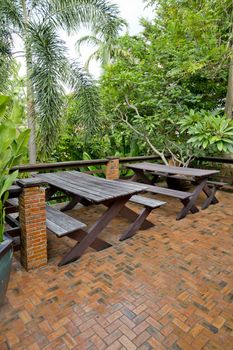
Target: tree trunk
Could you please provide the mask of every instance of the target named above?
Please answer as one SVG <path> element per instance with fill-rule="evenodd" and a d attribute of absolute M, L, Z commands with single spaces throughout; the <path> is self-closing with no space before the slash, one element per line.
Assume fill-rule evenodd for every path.
<path fill-rule="evenodd" d="M 225 106 L 225 113 L 228 118 L 232 118 L 233 117 L 232 112 L 233 114 L 233 55 L 230 60 L 229 72 L 228 79 L 228 83 L 226 99 Z M 233 46 L 232 48 L 232 56 L 233 54 Z"/>
<path fill-rule="evenodd" d="M 30 44 L 28 36 L 27 28 L 28 24 L 28 14 L 26 2 L 25 0 L 21 0 L 22 7 L 24 20 L 24 34 L 23 32 L 25 51 L 26 60 L 27 90 L 27 112 L 28 126 L 30 130 L 29 149 L 29 162 L 32 164 L 36 163 L 36 136 L 35 117 L 36 117 L 34 101 L 33 94 L 33 88 L 31 80 L 31 76 L 32 58 Z"/>

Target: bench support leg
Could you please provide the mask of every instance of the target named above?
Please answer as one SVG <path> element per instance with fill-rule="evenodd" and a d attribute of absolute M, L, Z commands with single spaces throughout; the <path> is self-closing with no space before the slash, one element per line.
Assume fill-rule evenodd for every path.
<path fill-rule="evenodd" d="M 192 196 L 189 198 L 186 204 L 184 203 L 183 202 L 184 206 L 182 209 L 177 215 L 176 220 L 179 220 L 183 218 L 187 215 L 189 211 L 194 212 L 192 211 L 196 212 L 196 210 L 198 210 L 195 205 L 197 199 L 199 195 L 202 191 L 203 189 L 206 185 L 207 179 L 202 179 L 198 184 L 195 189 Z"/>
<path fill-rule="evenodd" d="M 199 210 L 194 204 L 193 206 L 190 210 L 192 214 L 194 214 L 200 211 Z M 188 198 L 184 198 L 186 199 L 181 199 L 182 204 L 185 206 L 189 203 L 190 199 Z"/>
<path fill-rule="evenodd" d="M 209 187 L 207 183 L 206 185 L 203 189 L 203 192 L 206 194 L 207 198 L 202 205 L 202 209 L 206 209 L 211 204 L 217 204 L 219 202 L 215 195 L 217 191 L 217 188 L 214 184 L 210 189 L 210 185 Z"/>
<path fill-rule="evenodd" d="M 71 201 L 60 209 L 63 213 L 65 211 L 72 210 L 80 201 L 81 200 L 77 197 L 72 197 Z"/>
<path fill-rule="evenodd" d="M 131 209 L 125 206 L 121 209 L 120 214 L 121 216 L 127 219 L 128 219 L 133 222 L 137 219 L 138 215 L 138 214 Z M 145 219 L 141 225 L 141 229 L 144 230 L 146 230 L 152 227 L 154 227 L 154 224 L 151 222 Z"/>
<path fill-rule="evenodd" d="M 112 246 L 111 244 L 99 238 L 96 238 L 96 239 L 90 246 L 97 251 L 99 251 L 103 250 Z M 81 229 L 79 230 L 71 233 L 67 235 L 68 237 L 73 239 L 79 242 L 87 236 L 87 232 Z"/>
<path fill-rule="evenodd" d="M 76 260 L 81 257 L 87 248 L 92 245 L 98 236 L 101 232 L 108 224 L 113 218 L 117 216 L 117 215 L 128 200 L 129 200 L 130 196 L 126 196 L 124 197 L 119 199 L 113 202 L 112 203 L 112 204 L 90 229 L 87 231 L 87 235 L 81 240 L 81 242 L 76 244 L 64 258 L 60 261 L 59 266 L 61 266 L 68 263 L 73 261 Z"/>
<path fill-rule="evenodd" d="M 150 213 L 152 209 L 150 208 L 143 208 L 142 210 L 137 217 L 135 221 L 131 224 L 130 225 L 122 235 L 121 234 L 120 241 L 122 241 L 131 237 L 135 235 L 136 231 L 138 231 L 139 230 L 146 219 L 147 217 Z"/>

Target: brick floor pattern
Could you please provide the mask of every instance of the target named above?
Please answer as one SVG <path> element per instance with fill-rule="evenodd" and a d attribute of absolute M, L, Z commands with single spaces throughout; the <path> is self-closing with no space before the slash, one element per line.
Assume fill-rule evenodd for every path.
<path fill-rule="evenodd" d="M 104 231 L 102 237 L 113 243 L 113 247 L 98 253 L 89 250 L 80 260 L 61 268 L 56 266 L 61 256 L 74 243 L 68 239 L 59 239 L 49 236 L 48 241 L 49 263 L 46 267 L 28 273 L 20 266 L 17 254 L 14 259 L 13 266 L 6 304 L 0 310 L 0 349 L 37 350 L 68 349 L 89 350 L 96 349 L 187 350 L 233 350 L 233 277 L 232 271 L 233 215 L 233 195 L 228 193 L 219 193 L 220 203 L 178 222 L 174 218 L 179 208 L 179 202 L 170 200 L 167 206 L 154 211 L 149 217 L 155 224 L 154 228 L 140 232 L 131 239 L 118 243 L 119 233 L 126 227 L 127 221 L 118 218 Z M 74 210 L 69 213 L 87 222 L 92 222 L 94 217 L 100 214 L 103 208 L 96 207 L 85 209 Z"/>

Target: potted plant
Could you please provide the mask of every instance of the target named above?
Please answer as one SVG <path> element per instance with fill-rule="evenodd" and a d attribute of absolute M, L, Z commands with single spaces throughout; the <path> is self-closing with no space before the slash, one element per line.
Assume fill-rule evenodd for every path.
<path fill-rule="evenodd" d="M 9 280 L 11 264 L 13 252 L 12 245 L 12 239 L 8 236 L 4 234 L 5 228 L 5 209 L 4 205 L 7 200 L 9 195 L 8 191 L 10 187 L 14 182 L 18 175 L 17 170 L 10 174 L 10 170 L 13 166 L 18 164 L 26 151 L 29 138 L 29 130 L 20 131 L 19 126 L 23 112 L 22 106 L 18 103 L 13 101 L 10 97 L 1 95 L 0 98 L 0 141 L 1 139 L 0 148 L 0 305 L 3 304 L 8 283 Z"/>

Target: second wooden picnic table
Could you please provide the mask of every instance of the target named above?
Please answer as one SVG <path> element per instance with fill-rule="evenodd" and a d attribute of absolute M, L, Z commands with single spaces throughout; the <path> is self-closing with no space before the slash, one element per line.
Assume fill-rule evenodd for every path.
<path fill-rule="evenodd" d="M 197 199 L 201 192 L 203 191 L 207 197 L 207 198 L 203 205 L 203 208 L 207 208 L 210 204 L 214 204 L 218 202 L 217 198 L 215 196 L 215 190 L 212 190 L 208 184 L 208 178 L 220 172 L 217 170 L 212 170 L 171 166 L 146 162 L 132 164 L 128 164 L 124 166 L 134 171 L 135 175 L 130 180 L 135 181 L 141 180 L 144 184 L 154 184 L 159 176 L 179 178 L 183 176 L 191 181 L 194 186 L 194 191 L 185 197 L 185 193 L 177 190 L 177 198 L 181 199 L 184 206 L 180 212 L 177 216 L 178 220 L 185 217 L 190 210 L 193 214 L 198 211 L 196 204 Z M 179 197 L 179 192 L 183 195 Z M 170 194 L 167 192 L 168 196 Z M 152 175 L 152 178 L 149 176 Z"/>

